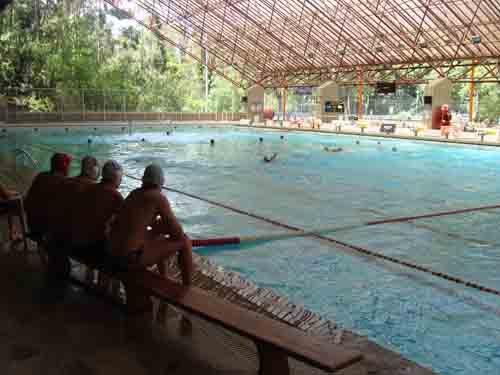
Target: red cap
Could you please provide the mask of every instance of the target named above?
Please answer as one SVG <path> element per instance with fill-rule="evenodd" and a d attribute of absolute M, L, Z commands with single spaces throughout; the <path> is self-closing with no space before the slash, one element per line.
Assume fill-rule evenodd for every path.
<path fill-rule="evenodd" d="M 71 162 L 72 159 L 70 155 L 63 153 L 56 153 L 52 156 L 51 161 L 51 166 L 52 172 L 57 172 L 62 174 L 65 176 L 67 176 L 69 172 L 69 166 Z"/>

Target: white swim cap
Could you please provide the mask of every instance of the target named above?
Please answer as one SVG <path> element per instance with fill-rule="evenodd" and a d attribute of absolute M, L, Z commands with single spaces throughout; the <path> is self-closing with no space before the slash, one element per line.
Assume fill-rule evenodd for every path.
<path fill-rule="evenodd" d="M 122 168 L 119 163 L 114 160 L 108 160 L 104 165 L 102 169 L 102 179 L 106 181 L 112 181 L 117 177 L 115 176 L 120 176 L 121 178 L 122 172 Z"/>
<path fill-rule="evenodd" d="M 161 167 L 155 164 L 151 164 L 146 167 L 142 180 L 143 184 L 154 185 L 161 187 L 164 185 L 164 175 Z"/>

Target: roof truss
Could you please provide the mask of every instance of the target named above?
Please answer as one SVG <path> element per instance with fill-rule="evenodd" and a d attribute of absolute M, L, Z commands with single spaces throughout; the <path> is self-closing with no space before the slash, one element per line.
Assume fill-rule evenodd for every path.
<path fill-rule="evenodd" d="M 241 86 L 260 84 L 266 87 L 275 87 L 318 84 L 328 79 L 356 81 L 361 71 L 365 81 L 394 80 L 404 83 L 420 82 L 435 77 L 446 77 L 463 82 L 469 80 L 467 66 L 482 65 L 486 73 L 474 79 L 484 82 L 500 82 L 498 63 L 500 56 L 500 3 L 496 0 L 105 0 L 153 31 L 160 39 L 181 49 L 192 57 L 204 63 L 197 50 L 206 49 L 211 57 L 208 68 Z M 232 67 L 237 73 L 237 79 L 227 74 L 227 67 Z"/>

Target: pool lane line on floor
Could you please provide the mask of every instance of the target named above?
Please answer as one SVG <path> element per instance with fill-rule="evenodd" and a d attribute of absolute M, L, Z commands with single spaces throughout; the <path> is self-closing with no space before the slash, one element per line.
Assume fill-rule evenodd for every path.
<path fill-rule="evenodd" d="M 450 275 L 443 272 L 435 271 L 427 267 L 379 253 L 359 246 L 350 244 L 327 236 L 315 234 L 310 237 L 321 239 L 356 251 L 363 254 L 426 273 L 445 280 L 490 294 L 500 296 L 500 291 L 477 283 L 472 281 L 467 281 L 455 276 Z M 297 227 L 255 214 L 215 201 L 176 189 L 162 186 L 162 189 L 190 197 L 237 213 L 263 221 L 273 225 L 295 231 L 305 232 L 305 230 Z M 471 212 L 474 211 L 500 208 L 500 205 L 486 206 L 478 208 L 472 208 L 438 213 L 436 214 L 428 214 L 404 217 L 404 218 L 387 219 L 384 223 L 401 222 L 401 219 L 405 219 L 406 221 L 439 216 Z M 44 149 L 53 152 L 58 151 L 47 146 L 31 145 L 31 147 Z M 123 175 L 137 181 L 141 181 L 140 178 L 126 174 Z M 74 155 L 68 154 L 75 157 L 75 160 L 81 160 Z"/>

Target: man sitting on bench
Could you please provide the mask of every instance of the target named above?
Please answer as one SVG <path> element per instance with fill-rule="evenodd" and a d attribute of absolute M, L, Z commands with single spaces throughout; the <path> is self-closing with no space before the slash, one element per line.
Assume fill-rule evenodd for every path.
<path fill-rule="evenodd" d="M 85 156 L 81 162 L 81 170 L 80 175 L 73 178 L 75 180 L 82 183 L 87 183 L 91 184 L 97 182 L 100 174 L 99 164 L 96 158 L 92 156 Z"/>
<path fill-rule="evenodd" d="M 111 229 L 110 242 L 110 247 L 112 255 L 126 258 L 131 269 L 136 268 L 145 268 L 157 265 L 161 274 L 166 276 L 165 261 L 172 256 L 177 253 L 179 266 L 181 272 L 183 284 L 190 285 L 193 270 L 191 242 L 184 232 L 173 212 L 167 199 L 162 193 L 161 189 L 164 183 L 164 177 L 162 169 L 158 165 L 151 164 L 145 170 L 142 180 L 142 186 L 131 192 L 125 200 L 121 210 Z"/>
<path fill-rule="evenodd" d="M 109 160 L 104 165 L 102 171 L 102 177 L 99 183 L 91 185 L 77 196 L 73 197 L 74 205 L 71 220 L 71 235 L 70 233 L 71 246 L 76 249 L 83 249 L 93 247 L 104 249 L 107 241 L 106 237 L 109 231 L 109 227 L 114 217 L 120 210 L 124 201 L 122 194 L 118 191 L 122 178 L 123 170 L 119 163 L 113 160 Z"/>
<path fill-rule="evenodd" d="M 73 238 L 78 230 L 74 230 L 75 225 L 74 223 L 81 215 L 80 211 L 84 208 L 88 208 L 89 204 L 93 208 L 100 207 L 93 202 L 84 200 L 81 195 L 97 183 L 100 171 L 96 157 L 86 156 L 81 160 L 81 172 L 78 176 L 65 179 L 58 187 L 58 198 L 51 207 L 53 220 L 50 231 L 52 237 L 60 243 L 66 243 L 72 247 Z M 77 226 L 82 227 L 86 226 L 80 222 Z"/>
<path fill-rule="evenodd" d="M 98 262 L 103 259 L 106 251 L 109 233 L 111 224 L 115 217 L 121 209 L 124 199 L 122 195 L 118 190 L 122 180 L 123 169 L 115 160 L 110 160 L 105 163 L 102 170 L 102 178 L 99 183 L 90 185 L 78 195 L 73 197 L 74 206 L 70 215 L 70 228 L 68 239 L 71 244 L 71 251 L 75 254 L 81 256 L 89 256 Z M 108 284 L 106 278 L 99 276 L 99 287 L 106 288 Z M 88 270 L 87 275 L 87 280 L 93 281 L 93 270 Z"/>
<path fill-rule="evenodd" d="M 71 158 L 70 156 L 62 153 L 55 153 L 51 159 L 51 167 L 49 172 L 42 172 L 37 175 L 33 181 L 24 201 L 24 205 L 31 235 L 34 240 L 39 241 L 49 232 L 49 228 L 54 222 L 53 218 L 54 210 L 52 206 L 53 202 L 57 200 L 58 188 L 68 175 Z"/>

